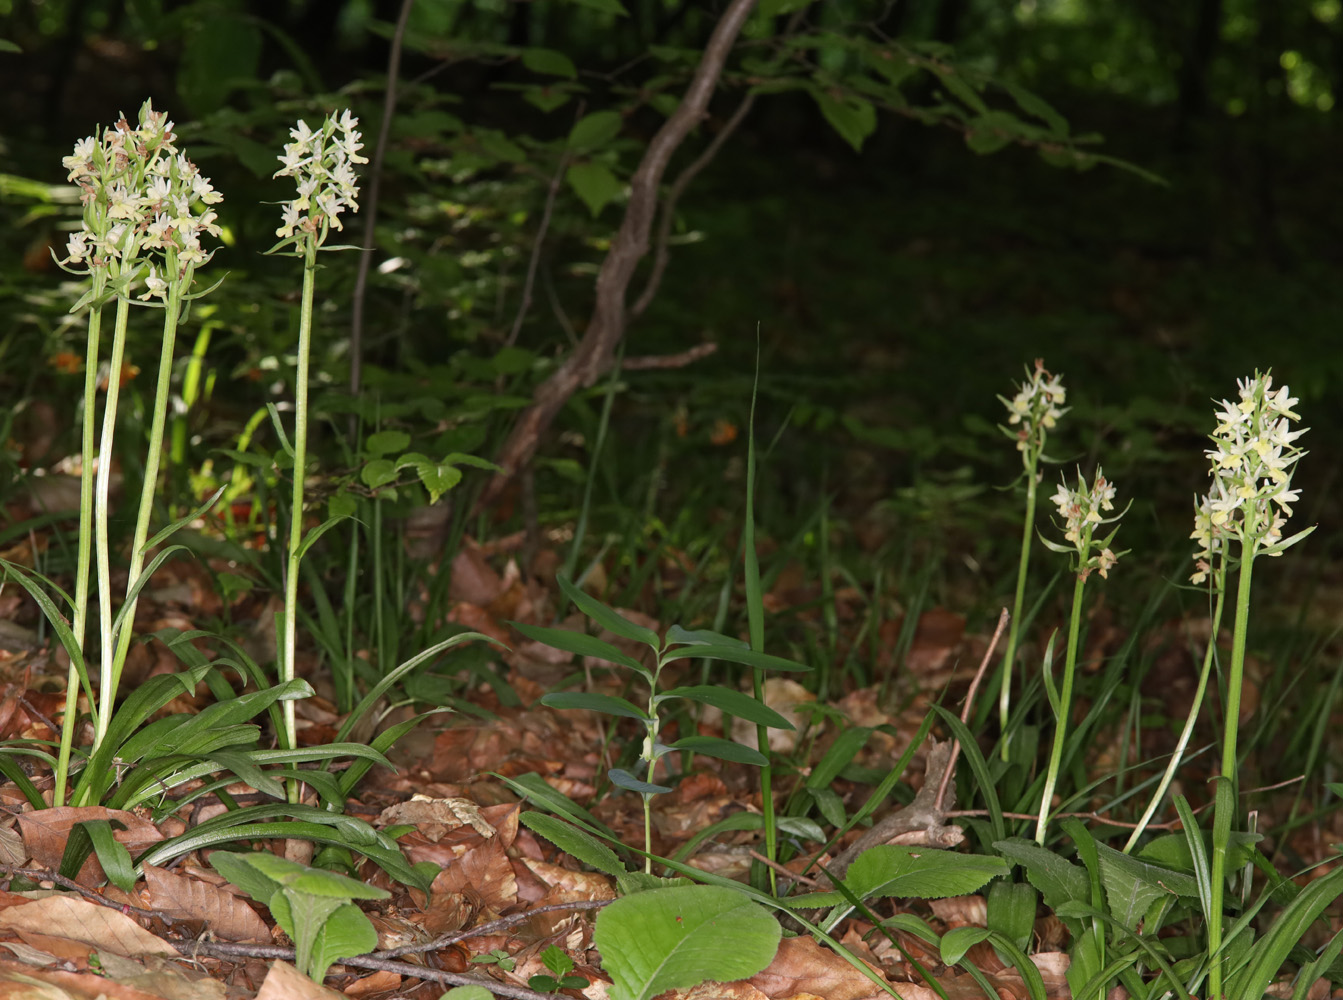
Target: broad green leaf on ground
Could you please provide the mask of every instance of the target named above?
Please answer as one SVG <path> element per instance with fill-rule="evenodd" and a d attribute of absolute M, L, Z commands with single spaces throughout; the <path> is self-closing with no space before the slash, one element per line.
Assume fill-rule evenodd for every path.
<path fill-rule="evenodd" d="M 692 987 L 706 981 L 729 982 L 747 978 L 767 967 L 778 949 L 782 928 L 773 916 L 738 891 L 716 886 L 691 886 L 654 890 L 626 897 L 603 909 L 596 920 L 594 942 L 603 956 L 603 968 L 612 975 L 611 1000 L 646 1000 L 667 990 Z"/>
<path fill-rule="evenodd" d="M 1023 838 L 1011 838 L 993 843 L 994 848 L 1006 858 L 1025 867 L 1028 881 L 1039 891 L 1046 906 L 1053 910 L 1067 902 L 1090 902 L 1090 890 L 1087 875 L 1081 867 L 1034 843 Z"/>
<path fill-rule="evenodd" d="M 850 866 L 844 881 L 859 898 L 886 896 L 940 898 L 977 892 L 991 879 L 1008 873 L 1008 866 L 1001 858 L 898 845 L 880 845 L 863 852 Z"/>
<path fill-rule="evenodd" d="M 1153 902 L 1163 896 L 1173 894 L 1194 898 L 1198 896 L 1197 883 L 1192 876 L 1142 861 L 1101 844 L 1096 844 L 1101 878 L 1111 915 L 1129 930 L 1135 930 Z"/>

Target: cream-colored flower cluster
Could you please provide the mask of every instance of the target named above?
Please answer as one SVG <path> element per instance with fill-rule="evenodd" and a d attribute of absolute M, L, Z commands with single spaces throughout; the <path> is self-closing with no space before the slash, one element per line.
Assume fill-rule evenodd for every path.
<path fill-rule="evenodd" d="M 68 180 L 80 185 L 84 227 L 69 238 L 64 266 L 81 265 L 89 269 L 108 267 L 113 261 L 130 262 L 146 250 L 154 253 L 144 278 L 146 290 L 139 298 L 165 297 L 168 283 L 209 258 L 201 243 L 202 235 L 220 236 L 215 211 L 209 207 L 223 200 L 191 160 L 177 150 L 172 123 L 147 100 L 140 110 L 138 127 L 133 128 L 124 117 L 103 132 L 101 141 L 94 135 L 79 141 L 62 163 L 68 171 Z"/>
<path fill-rule="evenodd" d="M 301 119 L 290 131 L 292 140 L 279 158 L 283 165 L 273 176 L 290 176 L 296 178 L 298 197 L 285 204 L 282 224 L 275 232 L 286 240 L 299 232 L 315 234 L 321 243 L 330 228 L 343 229 L 339 216 L 348 208 L 353 212 L 358 212 L 355 164 L 369 162 L 357 152 L 362 148 L 361 135 L 356 129 L 358 120 L 347 108 L 339 118 L 328 116 L 321 127 L 315 132 Z"/>
<path fill-rule="evenodd" d="M 1103 517 L 1103 512 L 1112 511 L 1116 489 L 1098 468 L 1092 484 L 1089 488 L 1079 471 L 1076 489 L 1070 489 L 1065 481 L 1061 481 L 1052 499 L 1063 519 L 1064 537 L 1079 554 L 1079 570 L 1084 576 L 1096 569 L 1104 579 L 1123 553 L 1116 553 L 1110 547 L 1114 532 L 1102 540 L 1096 541 L 1092 536 L 1097 526 L 1117 521 L 1122 513 L 1109 518 Z M 1050 548 L 1060 548 L 1050 542 Z"/>
<path fill-rule="evenodd" d="M 1205 452 L 1211 463 L 1212 487 L 1195 503 L 1195 528 L 1190 537 L 1199 542 L 1193 583 L 1203 583 L 1210 574 L 1214 556 L 1224 554 L 1227 541 L 1233 539 L 1261 554 L 1278 555 L 1283 551 L 1282 530 L 1300 491 L 1290 488 L 1293 466 L 1305 452 L 1293 443 L 1307 429 L 1291 430 L 1291 423 L 1300 419 L 1294 408 L 1298 400 L 1290 396 L 1287 385 L 1274 390 L 1270 373 L 1239 380 L 1239 402 L 1220 401 L 1217 427 L 1210 438 L 1215 446 Z"/>
<path fill-rule="evenodd" d="M 1029 466 L 1031 453 L 1038 454 L 1043 448 L 1046 434 L 1067 411 L 1062 407 L 1066 399 L 1066 391 L 1061 382 L 1061 376 L 1052 374 L 1044 368 L 1043 359 L 1036 359 L 1033 370 L 1028 370 L 1028 379 L 1021 384 L 1019 390 L 1011 400 L 1002 396 L 998 397 L 1009 411 L 1008 423 L 1020 427 L 1008 433 L 1015 437 L 1018 450 L 1023 452 Z"/>

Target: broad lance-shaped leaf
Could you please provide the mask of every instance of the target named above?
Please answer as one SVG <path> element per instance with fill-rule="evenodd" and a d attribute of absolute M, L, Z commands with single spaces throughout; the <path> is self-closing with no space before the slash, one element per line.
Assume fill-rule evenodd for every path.
<path fill-rule="evenodd" d="M 548 707 L 559 709 L 582 709 L 596 711 L 611 715 L 648 721 L 648 715 L 626 699 L 597 693 L 579 692 L 559 692 L 546 695 L 541 699 L 541 703 Z"/>
<path fill-rule="evenodd" d="M 1090 887 L 1088 877 L 1083 868 L 1036 844 L 1023 838 L 1011 838 L 993 843 L 994 848 L 1005 857 L 1025 867 L 1028 882 L 1041 892 L 1045 905 L 1053 910 L 1068 902 L 1090 902 Z"/>
<path fill-rule="evenodd" d="M 658 794 L 672 791 L 671 787 L 646 782 L 634 776 L 624 769 L 614 768 L 608 771 L 608 776 L 612 783 L 623 789 L 641 794 Z"/>
<path fill-rule="evenodd" d="M 782 927 L 773 916 L 736 889 L 701 885 L 650 890 L 623 897 L 598 913 L 593 941 L 602 954 L 603 966 L 612 977 L 611 1000 L 646 1000 L 667 990 L 689 988 L 706 981 L 730 982 L 747 978 L 764 969 L 776 955 Z"/>
<path fill-rule="evenodd" d="M 702 736 L 689 736 L 672 743 L 669 749 L 676 750 L 687 750 L 720 759 L 763 767 L 769 763 L 768 759 L 757 750 L 732 741 L 716 737 Z"/>
<path fill-rule="evenodd" d="M 813 669 L 807 665 L 750 649 L 745 647 L 712 645 L 694 645 L 663 656 L 664 662 L 669 662 L 674 660 L 700 658 L 715 659 L 771 670 L 794 671 L 808 671 Z"/>
<path fill-rule="evenodd" d="M 674 698 L 681 698 L 713 706 L 728 714 L 771 728 L 790 730 L 795 728 L 789 721 L 773 709 L 745 693 L 729 688 L 712 685 L 697 685 L 670 689 L 657 695 L 658 702 Z"/>
<path fill-rule="evenodd" d="M 631 668 L 647 677 L 649 673 L 639 662 L 628 656 L 611 644 L 582 632 L 531 625 L 510 621 L 510 625 L 528 638 L 567 652 L 588 656 Z"/>
<path fill-rule="evenodd" d="M 646 627 L 630 621 L 616 611 L 593 598 L 563 576 L 558 576 L 557 581 L 564 594 L 589 618 L 613 634 L 648 646 L 655 651 L 659 648 L 660 642 L 657 633 Z"/>
<path fill-rule="evenodd" d="M 521 814 L 520 821 L 529 829 L 550 841 L 561 850 L 587 865 L 612 876 L 619 876 L 626 873 L 626 868 L 613 851 L 590 834 L 559 818 L 530 810 Z"/>

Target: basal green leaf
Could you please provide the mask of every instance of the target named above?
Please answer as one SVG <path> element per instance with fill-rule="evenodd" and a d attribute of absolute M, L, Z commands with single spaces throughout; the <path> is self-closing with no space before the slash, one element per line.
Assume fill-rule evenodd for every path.
<path fill-rule="evenodd" d="M 995 877 L 1007 874 L 1009 867 L 1000 858 L 896 845 L 880 845 L 863 852 L 851 865 L 843 880 L 858 898 L 882 896 L 937 898 L 975 893 Z"/>
<path fill-rule="evenodd" d="M 670 989 L 686 989 L 707 981 L 730 982 L 750 977 L 768 966 L 778 948 L 782 928 L 774 917 L 737 890 L 704 885 L 651 890 L 620 899 L 603 909 L 597 917 L 594 941 L 602 953 L 604 969 L 612 975 L 611 1000 L 645 1000 Z"/>

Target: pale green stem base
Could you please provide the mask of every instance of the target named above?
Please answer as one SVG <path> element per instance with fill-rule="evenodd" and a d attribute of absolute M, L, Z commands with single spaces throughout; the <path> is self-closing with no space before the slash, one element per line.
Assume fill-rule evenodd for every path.
<path fill-rule="evenodd" d="M 1076 579 L 1071 611 L 1063 683 L 1059 696 L 1059 707 L 1048 769 L 1037 822 L 1036 840 L 1039 845 L 1044 845 L 1051 805 L 1060 767 L 1070 714 L 1070 709 L 1080 629 L 1080 619 L 1085 581 L 1084 575 L 1080 572 Z"/>
<path fill-rule="evenodd" d="M 1221 949 L 1223 935 L 1222 918 L 1227 850 L 1236 809 L 1237 742 L 1254 554 L 1254 545 L 1243 545 L 1230 664 L 1228 669 L 1221 773 L 1216 779 L 1211 865 L 1210 910 L 1208 914 L 1208 949 L 1210 957 L 1208 997 L 1222 997 L 1223 975 Z"/>
<path fill-rule="evenodd" d="M 1029 463 L 1027 469 L 1027 497 L 1020 551 L 1018 575 L 1013 607 L 1005 650 L 1000 668 L 1001 682 L 999 694 L 999 704 L 1001 755 L 1004 762 L 1008 759 L 1010 747 L 1009 728 L 1011 691 L 1015 673 L 1014 667 L 1022 608 L 1030 558 L 1036 502 L 1037 477 L 1035 463 Z"/>

